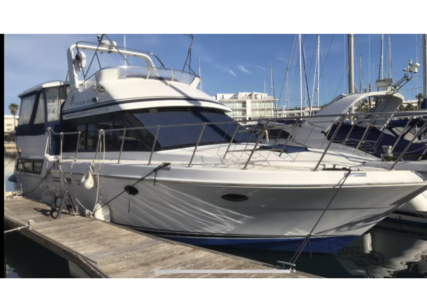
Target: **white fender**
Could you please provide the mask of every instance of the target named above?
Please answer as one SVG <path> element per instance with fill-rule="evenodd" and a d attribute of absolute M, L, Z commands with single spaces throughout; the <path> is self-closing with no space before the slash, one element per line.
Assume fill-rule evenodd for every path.
<path fill-rule="evenodd" d="M 99 209 L 94 212 L 94 218 L 98 219 L 103 221 L 110 222 L 110 210 L 108 205 L 103 206 L 102 209 L 100 204 L 96 204 L 95 209 Z"/>
<path fill-rule="evenodd" d="M 82 178 L 80 182 L 80 187 L 81 185 L 84 189 L 89 190 L 93 188 L 94 186 L 94 181 L 92 173 L 92 169 L 90 166 L 87 171 Z"/>

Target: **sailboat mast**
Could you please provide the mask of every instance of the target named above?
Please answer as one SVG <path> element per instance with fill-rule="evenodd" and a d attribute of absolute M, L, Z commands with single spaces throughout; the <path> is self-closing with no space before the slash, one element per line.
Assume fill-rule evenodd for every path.
<path fill-rule="evenodd" d="M 200 62 L 200 58 L 198 58 L 198 72 L 200 80 L 199 88 L 202 92 L 202 84 L 201 73 Z"/>
<path fill-rule="evenodd" d="M 381 49 L 380 62 L 381 60 L 380 65 L 380 79 L 381 79 L 385 78 L 383 76 L 383 62 L 384 64 L 383 59 L 383 35 L 382 33 L 381 42 Z"/>
<path fill-rule="evenodd" d="M 391 57 L 391 35 L 389 35 L 388 41 L 389 39 L 388 45 L 389 49 L 388 51 L 389 71 L 389 78 L 392 78 L 392 72 Z"/>
<path fill-rule="evenodd" d="M 355 93 L 354 88 L 354 53 L 353 36 L 354 35 L 350 34 L 348 36 L 348 62 L 349 66 L 348 81 L 349 87 L 348 85 L 348 90 L 349 94 Z"/>
<path fill-rule="evenodd" d="M 320 35 L 318 35 L 318 44 L 317 55 L 318 59 L 317 78 L 317 86 L 318 104 L 318 109 L 320 106 L 320 94 L 319 96 L 320 90 Z"/>
<path fill-rule="evenodd" d="M 273 73 L 272 64 L 270 64 L 270 86 L 271 94 L 269 95 L 274 96 L 273 83 Z M 273 117 L 274 107 L 275 102 L 273 100 L 273 109 L 271 113 L 271 117 Z M 264 105 L 265 107 L 265 104 Z"/>
<path fill-rule="evenodd" d="M 423 33 L 422 38 L 422 47 L 423 65 L 423 86 L 424 104 L 424 109 L 427 109 L 427 35 Z"/>
<path fill-rule="evenodd" d="M 359 72 L 360 88 L 359 92 L 362 93 L 363 93 L 363 84 L 364 86 L 363 79 L 363 72 L 362 59 L 362 55 L 360 55 L 360 58 L 359 62 L 360 60 Z"/>
<path fill-rule="evenodd" d="M 300 116 L 303 116 L 303 112 L 302 110 L 303 106 L 302 93 L 303 92 L 302 85 L 302 65 L 301 60 L 302 62 L 301 45 L 301 34 L 299 34 L 299 62 L 300 80 Z"/>

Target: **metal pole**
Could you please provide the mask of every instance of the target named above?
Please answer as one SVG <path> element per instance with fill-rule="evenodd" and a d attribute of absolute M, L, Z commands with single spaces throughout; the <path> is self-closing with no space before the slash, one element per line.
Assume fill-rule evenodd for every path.
<path fill-rule="evenodd" d="M 118 161 L 118 164 L 120 164 L 121 157 L 123 149 L 126 132 L 126 129 L 124 129 L 123 132 L 122 140 L 120 150 Z"/>
<path fill-rule="evenodd" d="M 353 36 L 354 35 L 350 34 L 348 36 L 348 59 L 349 69 L 348 78 L 349 88 L 348 90 L 349 94 L 355 93 L 354 88 L 354 51 Z M 352 113 L 354 113 L 353 110 Z"/>
<path fill-rule="evenodd" d="M 360 88 L 359 93 L 363 93 L 363 70 L 362 61 L 362 57 L 360 54 L 360 59 L 359 74 Z"/>
<path fill-rule="evenodd" d="M 202 129 L 199 135 L 199 137 L 194 150 L 190 161 L 188 167 L 191 167 L 192 162 L 198 147 L 200 141 L 202 137 L 204 130 L 206 126 L 206 123 L 204 123 L 202 127 Z"/>
<path fill-rule="evenodd" d="M 223 159 L 225 159 L 231 145 L 232 144 L 236 134 L 240 126 L 237 122 L 236 125 L 237 123 L 236 129 L 231 139 L 229 144 L 223 157 Z"/>
<path fill-rule="evenodd" d="M 153 143 L 152 148 L 149 159 L 148 164 L 149 166 L 151 163 L 151 161 L 155 147 L 157 140 L 160 128 L 160 126 L 158 126 L 157 129 L 155 137 Z"/>
<path fill-rule="evenodd" d="M 418 136 L 423 132 L 425 127 L 427 127 L 427 121 L 425 121 L 425 123 L 423 125 L 416 134 L 415 134 L 410 142 L 410 144 L 409 142 L 404 150 L 397 159 L 391 167 L 390 170 L 393 170 L 398 162 L 402 159 L 404 155 L 408 150 Z"/>
<path fill-rule="evenodd" d="M 300 80 L 300 112 L 300 116 L 304 115 L 303 114 L 302 107 L 303 109 L 302 92 L 303 92 L 302 85 L 302 61 L 301 44 L 301 34 L 299 34 L 299 62 Z"/>
<path fill-rule="evenodd" d="M 381 40 L 381 49 L 380 64 L 380 79 L 383 79 L 383 62 L 384 64 L 383 57 L 383 42 L 384 38 L 382 33 Z"/>
<path fill-rule="evenodd" d="M 349 94 L 351 94 L 355 93 L 354 82 L 354 47 L 353 34 L 348 34 L 348 63 L 349 67 L 348 80 L 348 90 Z M 354 104 L 352 104 L 350 108 L 350 111 L 353 115 L 354 111 Z M 350 119 L 350 124 L 353 125 L 353 116 L 351 116 Z"/>
<path fill-rule="evenodd" d="M 423 93 L 425 102 L 424 103 L 425 108 L 427 109 L 427 86 L 427 35 L 425 34 L 423 34 L 422 39 L 422 46 L 423 62 L 422 64 L 423 68 Z"/>
<path fill-rule="evenodd" d="M 391 58 L 391 35 L 389 35 L 388 42 L 388 46 L 389 48 L 388 53 L 389 69 L 389 78 L 392 78 L 392 73 Z"/>
<path fill-rule="evenodd" d="M 342 119 L 340 123 L 336 129 L 328 144 L 326 148 L 314 169 L 315 172 L 317 170 L 325 155 L 333 141 L 338 132 L 345 120 L 347 116 L 346 114 Z"/>
<path fill-rule="evenodd" d="M 201 73 L 200 62 L 200 58 L 198 58 L 198 70 L 200 81 L 199 88 L 202 92 L 202 84 Z"/>
<path fill-rule="evenodd" d="M 320 108 L 320 76 L 320 35 L 318 35 L 318 46 L 317 55 L 318 59 L 317 78 L 317 84 L 318 102 L 318 108 Z"/>
<path fill-rule="evenodd" d="M 259 143 L 264 135 L 266 130 L 267 130 L 268 126 L 268 125 L 270 122 L 270 120 L 267 120 L 267 121 L 258 138 L 256 143 L 249 156 L 248 160 L 247 160 L 243 169 L 244 170 L 246 170 L 247 166 L 255 151 Z"/>

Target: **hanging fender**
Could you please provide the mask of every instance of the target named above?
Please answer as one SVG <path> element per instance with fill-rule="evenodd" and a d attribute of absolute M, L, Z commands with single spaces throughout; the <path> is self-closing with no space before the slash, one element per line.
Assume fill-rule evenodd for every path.
<path fill-rule="evenodd" d="M 91 167 L 90 165 L 88 169 L 86 172 L 83 176 L 80 182 L 80 184 L 84 189 L 89 190 L 93 188 L 94 186 L 93 172 Z"/>

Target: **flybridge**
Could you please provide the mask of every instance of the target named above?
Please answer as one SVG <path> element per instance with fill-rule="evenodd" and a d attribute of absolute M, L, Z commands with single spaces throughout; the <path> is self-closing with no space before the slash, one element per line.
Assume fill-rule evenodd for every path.
<path fill-rule="evenodd" d="M 184 70 L 180 71 L 170 69 L 166 69 L 163 63 L 154 53 L 127 48 L 117 46 L 116 42 L 110 40 L 107 35 L 98 36 L 98 43 L 84 42 L 78 42 L 67 50 L 68 68 L 68 76 L 70 79 L 71 86 L 77 88 L 83 83 L 100 71 L 105 70 L 101 65 L 98 53 L 117 54 L 123 58 L 125 65 L 118 69 L 119 73 L 117 79 L 121 79 L 131 77 L 136 77 L 150 79 L 173 80 L 189 84 L 195 81 L 199 82 L 200 78 L 189 67 L 189 73 L 184 72 Z M 125 56 L 137 57 L 145 61 L 146 67 L 136 67 L 131 65 Z M 89 71 L 96 57 L 99 69 L 100 70 L 89 76 Z M 95 53 L 86 69 L 87 61 L 85 51 L 91 51 Z M 160 64 L 159 68 L 154 65 L 153 58 Z M 79 80 L 78 73 L 82 72 L 83 80 Z M 103 41 L 104 36 L 108 39 Z M 191 56 L 191 47 L 190 49 L 190 58 Z M 187 62 L 183 65 L 186 66 Z"/>

